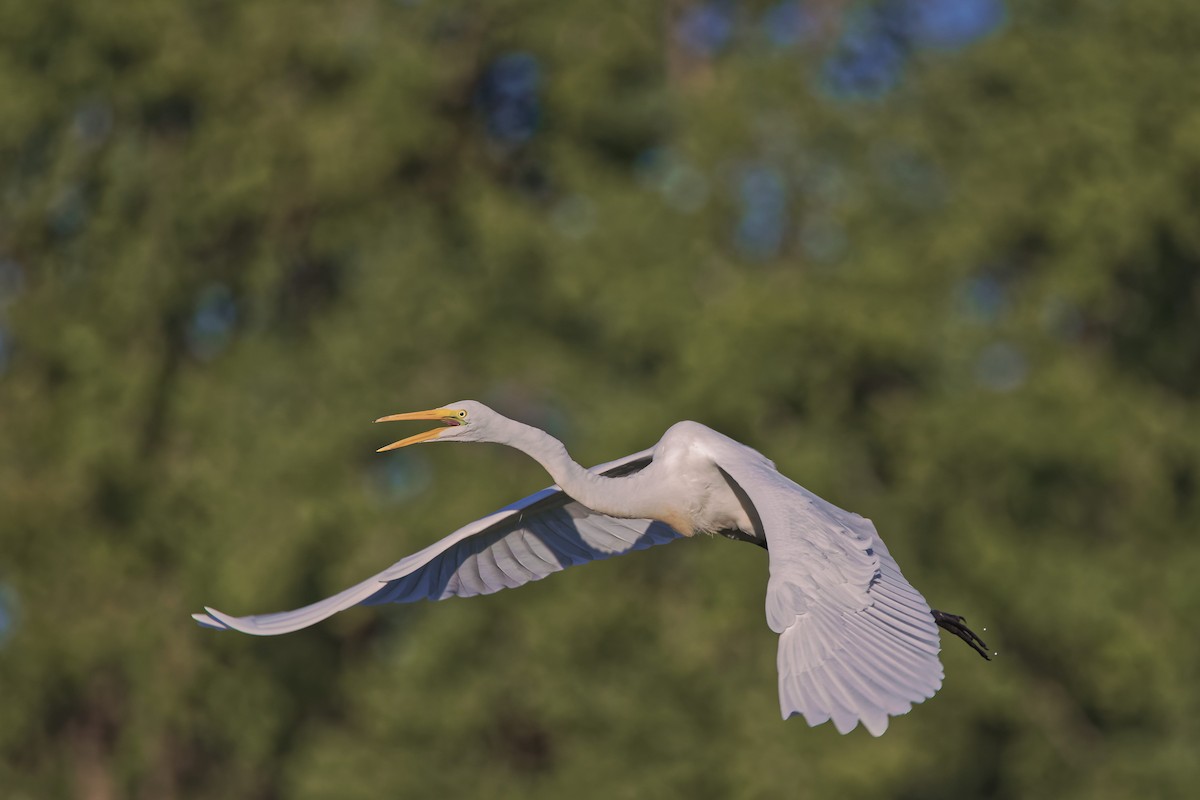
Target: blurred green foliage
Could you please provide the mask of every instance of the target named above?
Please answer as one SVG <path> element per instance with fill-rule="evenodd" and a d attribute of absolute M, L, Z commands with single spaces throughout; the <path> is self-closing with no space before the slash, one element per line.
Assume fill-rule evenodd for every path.
<path fill-rule="evenodd" d="M 992 28 L 964 45 L 926 18 L 925 45 L 895 26 L 897 3 L 465 2 L 150 0 L 130 4 L 0 0 L 0 778 L 4 798 L 746 797 L 1187 797 L 1198 780 L 1200 531 L 1200 84 L 1195 79 L 1200 12 L 1188 1 L 983 3 Z M 272 640 L 208 632 L 187 619 L 205 603 L 243 614 L 295 607 L 332 593 L 547 481 L 528 458 L 491 445 L 372 455 L 388 439 L 371 418 L 472 396 L 560 435 L 585 464 L 651 445 L 672 421 L 693 417 L 761 449 L 806 487 L 874 519 L 909 576 L 935 606 L 966 615 L 1001 654 L 992 665 L 947 640 L 945 689 L 876 739 L 777 719 L 774 637 L 763 622 L 764 553 L 726 540 L 678 543 L 479 600 L 352 610 L 310 630 Z"/>

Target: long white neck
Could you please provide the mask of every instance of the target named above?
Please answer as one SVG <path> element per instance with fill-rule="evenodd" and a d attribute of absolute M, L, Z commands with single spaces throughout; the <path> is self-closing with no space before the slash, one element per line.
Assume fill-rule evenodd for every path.
<path fill-rule="evenodd" d="M 623 518 L 655 518 L 659 509 L 653 492 L 647 490 L 644 482 L 627 478 L 609 478 L 589 472 L 571 458 L 565 446 L 559 440 L 539 429 L 511 420 L 502 443 L 522 451 L 537 461 L 566 493 L 580 503 L 597 512 Z"/>

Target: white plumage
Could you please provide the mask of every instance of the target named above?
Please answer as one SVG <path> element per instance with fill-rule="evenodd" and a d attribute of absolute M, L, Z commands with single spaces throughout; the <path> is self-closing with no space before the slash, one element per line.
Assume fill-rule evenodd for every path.
<path fill-rule="evenodd" d="M 351 605 L 467 597 L 519 586 L 577 564 L 611 557 L 703 532 L 717 533 L 767 546 L 770 565 L 766 602 L 767 624 L 779 635 L 778 668 L 780 706 L 784 719 L 799 713 L 813 726 L 832 720 L 839 733 L 847 733 L 860 722 L 875 737 L 886 731 L 889 717 L 905 713 L 940 689 L 943 673 L 935 612 L 905 579 L 870 521 L 834 506 L 785 477 L 760 453 L 696 422 L 674 424 L 655 447 L 586 471 L 570 459 L 561 443 L 544 432 L 506 418 L 475 401 L 463 401 L 440 409 L 386 417 L 381 420 L 434 419 L 445 425 L 380 449 L 385 450 L 425 441 L 492 441 L 516 447 L 538 460 L 558 483 L 470 524 L 338 595 L 293 611 L 237 618 L 210 608 L 193 618 L 208 627 L 261 635 L 282 634 L 310 626 Z"/>

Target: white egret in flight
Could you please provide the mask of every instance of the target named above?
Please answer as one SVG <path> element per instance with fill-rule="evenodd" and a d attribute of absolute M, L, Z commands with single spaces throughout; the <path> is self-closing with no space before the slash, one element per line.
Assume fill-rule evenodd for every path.
<path fill-rule="evenodd" d="M 761 454 L 703 425 L 684 421 L 670 427 L 655 447 L 588 470 L 574 462 L 561 442 L 539 429 L 508 419 L 479 402 L 463 401 L 433 410 L 388 416 L 376 421 L 431 420 L 443 425 L 380 448 L 380 452 L 422 442 L 494 442 L 517 448 L 538 461 L 557 483 L 466 526 L 361 583 L 327 599 L 293 611 L 237 618 L 209 608 L 193 617 L 204 626 L 260 635 L 282 634 L 307 627 L 353 605 L 473 596 L 522 585 L 574 565 L 607 558 L 703 532 L 720 534 L 768 548 L 770 573 L 766 602 L 767 623 L 780 637 L 777 657 L 780 705 L 784 719 L 800 713 L 812 727 L 830 720 L 844 734 L 860 723 L 875 737 L 886 731 L 890 715 L 902 715 L 937 691 L 943 680 L 938 625 L 959 635 L 987 659 L 986 647 L 958 616 L 933 610 L 903 576 L 870 520 L 838 508 L 785 477 Z"/>

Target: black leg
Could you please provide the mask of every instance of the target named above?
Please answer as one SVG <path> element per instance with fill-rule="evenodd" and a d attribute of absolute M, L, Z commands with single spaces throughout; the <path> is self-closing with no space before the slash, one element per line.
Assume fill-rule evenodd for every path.
<path fill-rule="evenodd" d="M 961 638 L 986 660 L 990 660 L 990 656 L 986 645 L 971 629 L 966 626 L 966 618 L 936 610 L 931 611 L 936 624 Z"/>

